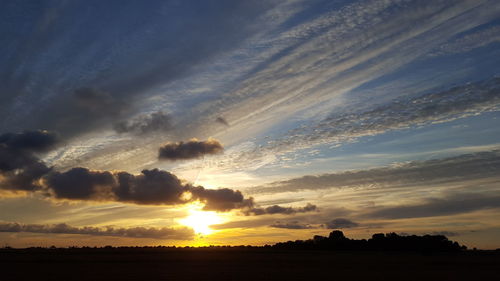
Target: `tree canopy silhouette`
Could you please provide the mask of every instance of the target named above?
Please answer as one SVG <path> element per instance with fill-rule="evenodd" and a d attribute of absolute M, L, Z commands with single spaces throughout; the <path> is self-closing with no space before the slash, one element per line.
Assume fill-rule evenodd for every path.
<path fill-rule="evenodd" d="M 458 251 L 465 250 L 468 248 L 456 242 L 450 241 L 445 235 L 422 235 L 424 236 L 411 235 L 407 236 L 399 235 L 393 232 L 385 234 L 381 233 L 374 234 L 370 240 L 363 239 L 359 240 L 346 238 L 341 230 L 335 230 L 330 233 L 328 237 L 317 235 L 312 239 L 291 241 L 278 243 L 270 247 L 282 249 L 301 249 L 334 250 L 361 250 L 384 251 Z"/>

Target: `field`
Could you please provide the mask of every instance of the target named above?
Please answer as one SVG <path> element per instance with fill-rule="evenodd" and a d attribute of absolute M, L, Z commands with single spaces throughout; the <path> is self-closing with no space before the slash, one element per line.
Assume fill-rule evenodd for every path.
<path fill-rule="evenodd" d="M 35 280 L 39 281 L 58 280 L 70 281 L 75 280 L 159 280 L 321 280 L 496 280 L 500 274 L 500 251 L 471 251 L 455 253 L 428 253 L 323 251 L 302 251 L 267 249 L 199 249 L 131 248 L 129 249 L 68 249 L 0 250 L 0 280 L 10 281 L 21 280 Z"/>

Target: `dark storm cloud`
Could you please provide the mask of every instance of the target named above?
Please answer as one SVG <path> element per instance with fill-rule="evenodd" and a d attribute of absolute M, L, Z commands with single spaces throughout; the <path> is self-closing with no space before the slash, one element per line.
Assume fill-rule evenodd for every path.
<path fill-rule="evenodd" d="M 279 221 L 275 223 L 269 226 L 272 227 L 276 228 L 295 229 L 306 229 L 317 228 L 308 224 L 304 224 L 299 222 L 300 221 L 284 222 L 279 222 Z"/>
<path fill-rule="evenodd" d="M 190 191 L 193 197 L 193 198 L 202 200 L 205 204 L 204 209 L 207 210 L 224 211 L 228 211 L 234 209 L 249 208 L 253 207 L 254 203 L 253 198 L 245 199 L 242 193 L 239 191 L 226 188 L 218 189 L 206 189 L 200 186 L 192 187 L 191 186 Z"/>
<path fill-rule="evenodd" d="M 204 210 L 223 211 L 229 211 L 233 209 L 250 208 L 254 204 L 252 198 L 245 198 L 240 191 L 225 188 L 221 189 L 207 189 L 201 186 L 194 186 L 184 183 L 173 174 L 159 169 L 143 170 L 138 176 L 122 171 L 94 171 L 84 168 L 74 168 L 64 172 L 54 172 L 45 177 L 45 185 L 47 189 L 54 197 L 59 199 L 82 200 L 113 201 L 151 205 L 169 205 L 184 204 L 195 201 L 199 201 L 205 204 Z"/>
<path fill-rule="evenodd" d="M 14 5 L 5 5 L 0 13 L 0 32 L 7 43 L 0 57 L 2 67 L 0 78 L 3 99 L 0 105 L 0 127 L 11 130 L 22 128 L 45 128 L 59 131 L 63 137 L 73 136 L 98 128 L 109 126 L 123 119 L 125 110 L 136 114 L 135 102 L 149 90 L 190 74 L 193 68 L 208 64 L 216 56 L 234 49 L 257 31 L 262 24 L 254 20 L 276 4 L 271 1 L 204 1 L 194 3 L 190 1 L 153 1 L 146 4 L 140 1 L 101 1 L 39 2 L 35 3 L 21 2 Z"/>
<path fill-rule="evenodd" d="M 207 141 L 200 141 L 196 139 L 192 139 L 186 142 L 167 143 L 160 147 L 159 152 L 158 158 L 166 160 L 180 160 L 200 158 L 206 155 L 214 154 L 218 154 L 223 152 L 223 147 L 221 143 L 217 140 L 209 138 Z"/>
<path fill-rule="evenodd" d="M 359 224 L 350 220 L 343 218 L 336 218 L 338 219 L 333 219 L 333 220 L 326 223 L 325 222 L 325 227 L 329 229 L 336 229 L 351 228 L 359 226 Z"/>
<path fill-rule="evenodd" d="M 306 206 L 297 208 L 289 207 L 284 207 L 277 205 L 270 206 L 265 208 L 251 208 L 247 210 L 243 211 L 245 215 L 254 215 L 256 216 L 261 215 L 284 214 L 288 215 L 297 213 L 301 213 L 317 211 L 317 206 L 309 203 Z"/>
<path fill-rule="evenodd" d="M 2 144 L 13 150 L 39 152 L 47 151 L 55 145 L 57 141 L 57 135 L 51 132 L 40 130 L 36 131 L 25 131 L 21 133 L 7 133 L 0 135 L 0 144 Z"/>
<path fill-rule="evenodd" d="M 135 119 L 128 121 L 123 121 L 117 122 L 114 126 L 115 131 L 119 133 L 128 133 L 130 132 L 138 134 L 141 133 L 147 133 L 159 131 L 167 131 L 172 129 L 171 116 L 160 111 L 146 115 L 142 115 Z"/>
<path fill-rule="evenodd" d="M 187 240 L 194 239 L 194 233 L 192 229 L 186 228 L 172 228 L 164 227 L 160 228 L 152 227 L 132 227 L 128 228 L 100 227 L 74 227 L 64 223 L 47 225 L 39 224 L 24 224 L 8 222 L 0 223 L 0 232 L 21 232 L 53 234 L 74 234 L 98 236 L 109 236 L 122 237 L 143 238 L 164 239 Z"/>
<path fill-rule="evenodd" d="M 271 193 L 306 190 L 313 190 L 333 188 L 349 188 L 367 186 L 388 186 L 392 187 L 416 185 L 440 184 L 492 177 L 498 177 L 500 169 L 500 150 L 493 150 L 491 151 L 481 152 L 466 154 L 448 158 L 424 161 L 417 161 L 393 166 L 363 170 L 358 170 L 314 176 L 307 176 L 273 183 L 267 186 L 253 188 L 250 192 L 261 193 L 267 192 Z"/>
<path fill-rule="evenodd" d="M 471 193 L 466 193 L 462 194 L 455 194 L 442 198 L 430 198 L 425 200 L 421 203 L 409 205 L 405 205 L 377 208 L 365 214 L 366 217 L 377 218 L 398 219 L 427 217 L 452 215 L 466 213 L 481 210 L 500 208 L 500 196 L 495 194 L 490 196 Z"/>
<path fill-rule="evenodd" d="M 117 201 L 130 202 L 140 204 L 180 204 L 185 202 L 181 199 L 182 193 L 189 191 L 189 186 L 185 185 L 174 175 L 166 171 L 155 169 L 150 170 L 144 170 L 138 175 L 133 175 L 126 172 L 119 172 L 115 174 L 116 178 L 116 185 L 111 186 L 111 191 Z"/>
<path fill-rule="evenodd" d="M 73 199 L 87 200 L 92 198 L 95 196 L 100 196 L 100 193 L 105 191 L 98 192 L 99 186 L 104 188 L 112 186 L 114 183 L 114 177 L 110 172 L 104 171 L 91 171 L 85 168 L 79 168 L 74 168 L 62 173 L 57 171 L 50 174 L 45 178 L 45 183 L 54 194 L 56 198 Z"/>
<path fill-rule="evenodd" d="M 13 172 L 11 171 L 7 172 L 3 172 L 0 174 L 4 177 L 0 179 L 0 189 L 3 189 L 15 192 L 18 191 L 33 191 L 38 190 L 42 187 L 38 182 L 40 179 L 52 170 L 51 168 L 47 166 L 41 161 L 36 161 L 38 162 L 33 163 Z"/>
<path fill-rule="evenodd" d="M 0 135 L 0 188 L 11 190 L 19 190 L 28 191 L 40 188 L 36 181 L 50 171 L 51 169 L 38 159 L 36 153 L 47 151 L 55 145 L 57 141 L 57 136 L 53 133 L 46 131 L 27 131 L 20 133 L 7 133 Z"/>

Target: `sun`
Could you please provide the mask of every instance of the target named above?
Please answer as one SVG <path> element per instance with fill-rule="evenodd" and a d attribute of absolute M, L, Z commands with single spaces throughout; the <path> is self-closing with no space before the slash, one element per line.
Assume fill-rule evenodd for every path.
<path fill-rule="evenodd" d="M 218 224 L 223 222 L 222 218 L 215 212 L 211 211 L 203 211 L 196 209 L 191 209 L 189 216 L 183 219 L 179 220 L 180 224 L 193 228 L 196 234 L 208 235 L 214 232 L 214 230 L 210 228 L 210 225 Z"/>

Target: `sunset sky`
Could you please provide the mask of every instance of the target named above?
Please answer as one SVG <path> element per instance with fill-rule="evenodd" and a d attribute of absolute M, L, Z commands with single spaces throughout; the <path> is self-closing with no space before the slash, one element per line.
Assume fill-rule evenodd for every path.
<path fill-rule="evenodd" d="M 209 245 L 260 245 L 327 234 L 333 229 L 340 229 L 350 238 L 369 238 L 373 233 L 442 234 L 469 247 L 500 248 L 500 0 L 387 0 L 345 1 L 341 0 L 197 1 L 60 0 L 26 1 L 0 1 L 0 246 Z"/>

